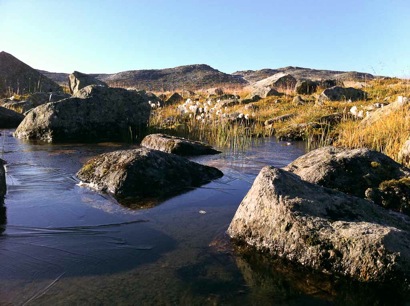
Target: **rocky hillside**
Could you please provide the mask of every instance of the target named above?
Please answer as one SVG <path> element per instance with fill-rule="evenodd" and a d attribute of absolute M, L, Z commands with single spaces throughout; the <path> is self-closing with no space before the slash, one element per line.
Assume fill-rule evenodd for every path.
<path fill-rule="evenodd" d="M 372 74 L 359 72 L 347 72 L 341 71 L 321 70 L 298 67 L 289 66 L 284 68 L 272 69 L 252 70 L 240 71 L 234 72 L 232 75 L 242 78 L 250 83 L 256 82 L 271 76 L 278 73 L 290 74 L 297 79 L 304 79 L 319 80 L 334 79 L 342 81 L 360 81 L 371 80 L 375 78 Z"/>
<path fill-rule="evenodd" d="M 92 74 L 90 75 L 106 83 L 112 87 L 117 87 L 143 89 L 150 91 L 173 91 L 178 89 L 195 90 L 215 87 L 240 86 L 248 84 L 241 76 L 235 76 L 221 72 L 207 65 L 202 64 L 200 65 L 189 65 L 166 69 L 134 70 L 126 71 L 113 74 Z M 61 84 L 67 84 L 68 74 L 43 72 L 48 76 Z"/>
<path fill-rule="evenodd" d="M 56 91 L 60 89 L 59 85 L 47 77 L 42 74 L 37 70 L 24 63 L 12 55 L 2 51 L 0 54 L 0 96 L 9 96 L 16 93 L 19 94 L 24 94 L 30 92 L 47 91 L 51 90 Z"/>

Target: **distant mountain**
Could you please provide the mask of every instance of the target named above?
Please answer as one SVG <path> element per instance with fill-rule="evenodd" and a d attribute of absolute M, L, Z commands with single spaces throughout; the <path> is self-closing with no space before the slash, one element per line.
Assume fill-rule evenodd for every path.
<path fill-rule="evenodd" d="M 289 66 L 284 68 L 272 69 L 253 70 L 239 71 L 235 72 L 231 75 L 237 76 L 242 78 L 250 83 L 256 82 L 271 76 L 278 73 L 284 73 L 289 74 L 298 79 L 324 80 L 329 79 L 334 79 L 342 81 L 362 81 L 374 79 L 374 77 L 372 74 L 360 72 L 348 72 L 342 71 L 322 70 L 314 69 L 298 67 Z"/>
<path fill-rule="evenodd" d="M 24 63 L 12 55 L 2 51 L 0 54 L 0 96 L 8 96 L 15 93 L 22 94 L 30 92 L 47 91 L 51 90 L 56 91 L 61 89 L 59 85 L 33 68 Z"/>

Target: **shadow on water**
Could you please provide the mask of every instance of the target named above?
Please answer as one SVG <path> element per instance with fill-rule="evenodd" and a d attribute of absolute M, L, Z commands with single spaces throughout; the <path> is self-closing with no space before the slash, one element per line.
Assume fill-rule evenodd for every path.
<path fill-rule="evenodd" d="M 0 198 L 0 236 L 2 235 L 6 228 L 7 221 L 6 208 L 4 204 L 4 199 L 1 195 Z"/>

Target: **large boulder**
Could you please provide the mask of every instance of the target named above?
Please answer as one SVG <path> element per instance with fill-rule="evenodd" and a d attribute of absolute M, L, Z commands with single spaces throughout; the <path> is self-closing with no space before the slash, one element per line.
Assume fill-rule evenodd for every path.
<path fill-rule="evenodd" d="M 90 75 L 86 74 L 76 71 L 73 72 L 73 73 L 69 75 L 69 87 L 71 94 L 74 94 L 81 89 L 90 85 L 94 85 L 105 86 L 106 88 L 107 84 L 106 83 L 101 81 Z"/>
<path fill-rule="evenodd" d="M 2 107 L 0 107 L 0 128 L 14 128 L 16 127 L 23 121 L 24 117 L 23 115 L 12 110 Z"/>
<path fill-rule="evenodd" d="M 88 183 L 96 189 L 108 192 L 114 195 L 120 202 L 128 200 L 142 200 L 146 198 L 165 198 L 201 185 L 223 176 L 222 172 L 215 168 L 199 164 L 179 156 L 145 148 L 138 149 L 112 152 L 103 154 L 93 158 L 87 162 L 77 174 L 77 177 L 84 182 Z"/>
<path fill-rule="evenodd" d="M 183 156 L 189 156 L 211 154 L 217 154 L 222 152 L 216 150 L 209 145 L 202 142 L 189 140 L 189 139 L 162 134 L 149 134 L 142 140 L 141 145 L 147 148 L 152 149 Z"/>
<path fill-rule="evenodd" d="M 111 88 L 93 85 L 84 88 L 77 92 L 73 97 L 39 106 L 30 111 L 14 133 L 14 137 L 25 139 L 36 139 L 48 142 L 94 141 L 135 140 L 143 131 L 147 125 L 150 113 L 150 109 L 147 96 L 141 92 L 129 91 L 119 88 Z"/>
<path fill-rule="evenodd" d="M 400 214 L 394 214 L 368 201 L 301 180 L 297 175 L 277 168 L 265 166 L 255 180 L 250 190 L 241 203 L 228 229 L 228 234 L 237 241 L 244 242 L 260 251 L 292 261 L 319 271 L 347 276 L 361 281 L 401 283 L 410 276 L 410 219 Z"/>
<path fill-rule="evenodd" d="M 318 85 L 318 83 L 314 81 L 310 80 L 306 79 L 308 80 L 300 80 L 296 83 L 295 87 L 295 91 L 297 94 L 308 95 L 315 93 L 317 89 Z"/>
<path fill-rule="evenodd" d="M 4 104 L 3 103 L 3 107 L 7 108 L 19 113 L 23 114 L 31 109 L 43 104 L 50 102 L 55 102 L 69 97 L 71 95 L 60 92 L 55 93 L 51 92 L 49 93 L 41 92 L 37 92 L 39 93 L 34 93 L 27 96 L 27 98 L 23 101 L 10 101 Z"/>
<path fill-rule="evenodd" d="M 410 177 L 410 169 L 404 167 L 382 153 L 364 148 L 350 150 L 346 149 L 327 146 L 312 151 L 300 157 L 284 168 L 286 170 L 294 173 L 304 180 L 313 183 L 326 187 L 334 189 L 363 198 L 367 198 L 382 206 L 403 212 L 409 213 L 410 209 L 405 206 L 397 207 L 398 202 L 396 198 L 391 198 L 388 194 L 390 191 L 386 189 L 385 182 L 394 180 L 395 181 Z M 406 188 L 404 184 L 402 192 L 397 194 L 405 198 L 405 202 L 410 201 L 408 197 L 410 190 L 410 186 Z"/>
<path fill-rule="evenodd" d="M 397 97 L 396 101 L 385 106 L 381 104 L 382 107 L 377 109 L 368 116 L 361 121 L 361 126 L 369 126 L 373 124 L 378 121 L 383 120 L 387 117 L 392 115 L 393 114 L 403 110 L 409 110 L 410 100 L 409 98 L 401 96 Z M 403 114 L 399 114 L 397 115 L 401 115 Z"/>
<path fill-rule="evenodd" d="M 7 163 L 4 160 L 0 159 L 0 207 L 1 205 L 1 201 L 4 196 L 6 193 L 6 182 L 5 169 L 4 165 Z"/>
<path fill-rule="evenodd" d="M 179 93 L 174 93 L 165 101 L 165 105 L 172 105 L 181 103 L 185 100 L 184 99 Z"/>
<path fill-rule="evenodd" d="M 347 88 L 338 86 L 333 87 L 325 89 L 319 96 L 318 99 L 318 104 L 321 104 L 326 101 L 345 101 L 352 100 L 350 101 L 365 100 L 367 97 L 367 93 L 359 89 L 357 89 L 350 87 Z"/>

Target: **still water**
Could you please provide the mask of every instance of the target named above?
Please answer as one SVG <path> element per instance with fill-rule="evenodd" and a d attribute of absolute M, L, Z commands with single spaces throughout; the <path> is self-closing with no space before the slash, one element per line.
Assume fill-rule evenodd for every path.
<path fill-rule="evenodd" d="M 271 139 L 258 141 L 245 152 L 226 151 L 219 155 L 193 158 L 198 162 L 216 167 L 224 172 L 224 177 L 211 183 L 168 200 L 153 208 L 132 210 L 122 206 L 109 196 L 79 186 L 75 174 L 87 159 L 100 153 L 131 147 L 127 145 L 114 143 L 51 145 L 25 142 L 11 137 L 13 130 L 0 130 L 0 157 L 7 161 L 7 177 L 8 191 L 0 213 L 0 305 L 275 305 L 366 305 L 403 302 L 402 297 L 386 297 L 380 290 L 355 284 L 336 278 L 326 278 L 279 261 L 268 261 L 262 256 L 235 252 L 225 234 L 227 228 L 237 208 L 261 168 L 266 165 L 282 167 L 304 153 L 304 143 L 295 143 L 291 145 Z"/>

